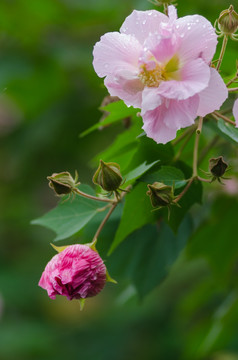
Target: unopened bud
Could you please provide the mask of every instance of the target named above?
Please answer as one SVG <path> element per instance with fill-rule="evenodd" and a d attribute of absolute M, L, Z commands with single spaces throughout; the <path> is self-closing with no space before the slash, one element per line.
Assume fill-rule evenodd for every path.
<path fill-rule="evenodd" d="M 101 160 L 100 159 L 100 164 L 93 177 L 93 182 L 98 185 L 99 185 L 105 190 L 110 192 L 115 191 L 118 189 L 122 182 L 122 177 L 120 171 L 120 166 L 116 163 L 111 162 L 107 163 L 106 163 Z"/>
<path fill-rule="evenodd" d="M 58 196 L 66 195 L 71 193 L 79 183 L 77 183 L 77 172 L 74 180 L 73 178 L 69 172 L 62 172 L 60 173 L 55 173 L 50 176 L 46 177 L 49 181 L 49 187 L 53 189 Z"/>
<path fill-rule="evenodd" d="M 211 158 L 209 161 L 209 169 L 214 178 L 218 178 L 222 177 L 225 173 L 227 169 L 228 165 L 224 160 L 222 156 L 217 157 L 219 158 Z"/>
<path fill-rule="evenodd" d="M 174 199 L 174 194 L 173 187 L 164 184 L 159 182 L 154 182 L 152 185 L 150 184 L 147 185 L 149 189 L 147 192 L 147 195 L 150 196 L 151 203 L 154 208 L 162 207 L 171 205 Z"/>
<path fill-rule="evenodd" d="M 219 17 L 218 20 L 218 26 L 221 32 L 225 35 L 230 35 L 232 36 L 237 31 L 238 27 L 238 15 L 234 9 L 234 8 L 231 4 L 229 8 L 221 12 Z"/>

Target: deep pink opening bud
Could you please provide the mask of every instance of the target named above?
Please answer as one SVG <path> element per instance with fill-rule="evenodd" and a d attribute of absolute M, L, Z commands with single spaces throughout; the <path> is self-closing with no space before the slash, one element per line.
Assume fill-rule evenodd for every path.
<path fill-rule="evenodd" d="M 71 245 L 64 249 L 64 250 L 53 257 L 46 266 L 39 282 L 39 286 L 48 291 L 48 295 L 51 299 L 55 299 L 56 295 L 61 295 L 66 296 L 68 300 L 77 299 L 83 299 L 97 295 L 103 288 L 106 282 L 106 268 L 99 254 L 86 245 L 75 244 L 77 245 Z"/>

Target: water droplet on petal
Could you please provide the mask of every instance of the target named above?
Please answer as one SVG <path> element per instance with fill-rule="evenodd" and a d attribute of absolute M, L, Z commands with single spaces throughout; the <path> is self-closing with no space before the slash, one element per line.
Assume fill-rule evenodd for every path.
<path fill-rule="evenodd" d="M 152 15 L 152 11 L 150 11 L 149 13 L 148 11 L 148 16 L 151 16 Z"/>
<path fill-rule="evenodd" d="M 176 25 L 176 29 L 179 29 L 179 25 Z"/>
<path fill-rule="evenodd" d="M 204 30 L 206 27 L 205 23 L 203 26 Z"/>
<path fill-rule="evenodd" d="M 199 19 L 196 19 L 196 23 L 199 23 Z"/>
<path fill-rule="evenodd" d="M 146 20 L 143 20 L 142 23 L 144 26 L 146 24 Z"/>
<path fill-rule="evenodd" d="M 181 34 L 180 37 L 183 38 L 184 36 L 184 34 Z"/>
<path fill-rule="evenodd" d="M 191 26 L 188 26 L 187 29 L 190 30 L 191 28 Z"/>

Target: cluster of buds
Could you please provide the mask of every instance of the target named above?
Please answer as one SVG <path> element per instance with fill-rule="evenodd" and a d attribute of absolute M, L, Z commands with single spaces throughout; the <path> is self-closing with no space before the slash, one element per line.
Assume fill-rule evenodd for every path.
<path fill-rule="evenodd" d="M 106 163 L 100 160 L 100 164 L 93 177 L 94 184 L 98 185 L 110 195 L 114 192 L 117 197 L 119 197 L 120 186 L 122 183 L 123 178 L 120 172 L 120 166 L 116 163 L 110 162 Z M 81 184 L 78 181 L 78 175 L 76 171 L 74 179 L 69 172 L 65 171 L 60 173 L 55 173 L 47 177 L 49 181 L 49 185 L 54 191 L 57 196 L 71 195 L 77 193 L 82 195 L 86 195 L 77 189 L 77 186 Z"/>
<path fill-rule="evenodd" d="M 229 8 L 221 12 L 219 17 L 216 21 L 215 25 L 218 24 L 218 26 L 219 30 L 217 32 L 220 37 L 223 36 L 229 36 L 234 40 L 238 40 L 238 35 L 234 33 L 236 33 L 238 29 L 238 15 L 233 6 L 231 4 Z"/>
<path fill-rule="evenodd" d="M 65 296 L 69 300 L 75 299 L 79 300 L 82 310 L 86 298 L 97 295 L 104 287 L 107 281 L 117 283 L 110 276 L 102 259 L 96 249 L 96 243 L 98 234 L 98 230 L 91 244 L 79 244 L 59 247 L 53 246 L 58 253 L 47 264 L 39 282 L 39 286 L 46 290 L 51 299 L 55 299 L 57 295 Z M 67 195 L 78 194 L 95 200 L 110 201 L 109 199 L 101 199 L 82 192 L 77 187 L 79 184 L 77 171 L 74 179 L 69 172 L 62 172 L 60 173 L 55 173 L 48 177 L 50 189 L 51 187 L 57 196 L 62 196 Z M 105 163 L 101 160 L 98 168 L 93 178 L 94 183 L 101 186 L 107 192 L 114 192 L 118 197 L 118 191 L 122 182 L 122 178 L 119 165 L 115 163 Z"/>

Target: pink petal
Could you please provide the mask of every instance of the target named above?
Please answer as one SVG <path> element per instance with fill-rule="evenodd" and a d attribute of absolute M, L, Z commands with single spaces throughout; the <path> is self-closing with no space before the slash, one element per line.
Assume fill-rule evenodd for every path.
<path fill-rule="evenodd" d="M 160 34 L 159 35 L 153 34 L 149 35 L 145 42 L 145 48 L 149 50 L 159 62 L 164 63 L 168 61 L 174 56 L 178 49 L 180 44 L 181 40 L 180 38 L 176 39 L 175 35 L 171 31 L 169 36 L 164 36 Z"/>
<path fill-rule="evenodd" d="M 148 111 L 154 110 L 156 108 L 162 104 L 163 98 L 160 96 L 158 88 L 154 88 L 146 87 L 145 88 L 142 94 L 142 116 Z"/>
<path fill-rule="evenodd" d="M 164 144 L 170 141 L 176 137 L 176 129 L 172 129 L 166 126 L 166 125 L 163 121 L 163 117 L 164 115 L 162 110 L 160 106 L 154 110 L 146 112 L 143 117 L 143 120 L 144 124 L 142 128 L 143 128 L 147 135 L 147 136 L 151 138 L 158 143 L 162 143 Z"/>
<path fill-rule="evenodd" d="M 142 48 L 138 41 L 135 37 L 129 35 L 121 34 L 117 32 L 112 32 L 106 34 L 102 36 L 100 41 L 96 43 L 94 47 L 93 54 L 94 58 L 93 63 L 94 68 L 99 77 L 103 77 L 107 75 L 115 74 L 117 71 L 125 70 L 133 72 L 137 72 L 138 61 Z"/>
<path fill-rule="evenodd" d="M 200 58 L 198 58 L 187 63 L 182 69 L 180 73 L 182 80 L 180 81 L 173 80 L 167 81 L 162 82 L 159 87 L 159 93 L 163 96 L 170 99 L 184 100 L 200 92 L 207 87 L 209 81 L 210 75 L 210 69 L 208 65 Z"/>
<path fill-rule="evenodd" d="M 228 96 L 228 91 L 225 84 L 223 80 L 219 74 L 214 68 L 210 68 L 211 76 L 210 75 L 210 80 L 207 87 L 199 94 L 200 100 L 198 109 L 197 114 L 199 116 L 204 116 L 214 111 L 219 109 Z"/>
<path fill-rule="evenodd" d="M 233 110 L 233 114 L 235 119 L 236 125 L 237 128 L 238 126 L 238 99 L 236 99 L 234 103 Z"/>
<path fill-rule="evenodd" d="M 189 126 L 193 124 L 196 117 L 196 113 L 198 105 L 199 99 L 198 94 L 188 99 L 180 101 L 163 99 L 163 103 L 155 109 L 151 111 L 147 111 L 143 116 L 143 121 L 144 123 L 143 128 L 148 136 L 155 140 L 158 143 L 166 143 L 170 141 L 176 137 L 176 132 L 181 128 Z"/>
<path fill-rule="evenodd" d="M 195 96 L 189 98 L 185 100 L 178 101 L 176 100 L 172 100 L 168 101 L 168 103 L 166 107 L 166 112 L 164 118 L 164 123 L 169 127 L 178 130 L 185 127 L 192 125 L 197 115 L 196 114 L 199 103 L 199 96 L 197 95 L 193 95 Z"/>
<path fill-rule="evenodd" d="M 175 6 L 171 5 L 169 6 L 168 7 L 168 11 L 169 21 L 173 22 L 176 21 L 177 17 L 177 10 Z"/>
<path fill-rule="evenodd" d="M 155 10 L 143 11 L 138 11 L 134 10 L 125 20 L 119 32 L 126 34 L 130 34 L 136 37 L 139 42 L 143 45 L 144 41 L 148 37 L 150 33 L 155 33 L 159 31 L 159 27 L 162 22 L 167 23 L 169 20 L 167 16 Z"/>
<path fill-rule="evenodd" d="M 186 62 L 187 60 L 194 59 L 200 56 L 207 64 L 211 61 L 214 55 L 216 49 L 217 41 L 217 36 L 213 27 L 211 23 L 205 18 L 201 16 L 196 15 L 182 17 L 176 20 L 176 28 L 178 33 L 183 40 L 180 45 L 179 53 L 182 59 Z"/>
<path fill-rule="evenodd" d="M 142 99 L 142 91 L 144 88 L 144 86 L 138 78 L 139 77 L 133 76 L 128 76 L 123 77 L 122 75 L 118 74 L 114 77 L 107 76 L 105 80 L 105 85 L 107 88 L 111 96 L 117 96 L 124 101 L 127 106 L 132 106 L 136 108 L 140 108 L 141 107 Z"/>

